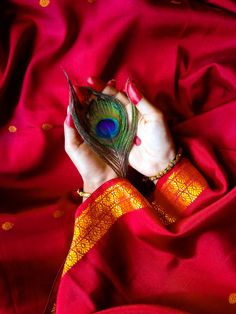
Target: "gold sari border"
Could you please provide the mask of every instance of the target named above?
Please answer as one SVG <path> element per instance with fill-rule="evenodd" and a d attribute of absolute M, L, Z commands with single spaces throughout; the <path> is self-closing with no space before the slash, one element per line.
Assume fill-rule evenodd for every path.
<path fill-rule="evenodd" d="M 150 207 L 149 203 L 146 200 L 126 179 L 120 179 L 113 182 L 114 184 L 106 189 L 103 193 L 99 195 L 98 190 L 95 192 L 96 198 L 91 197 L 85 201 L 86 206 L 80 215 L 75 219 L 74 233 L 72 243 L 68 254 L 66 260 L 63 271 L 63 275 L 75 265 L 106 233 L 115 222 L 122 216 L 127 213 L 146 207 Z"/>
<path fill-rule="evenodd" d="M 172 224 L 176 222 L 177 221 L 177 217 L 174 216 L 167 212 L 161 205 L 154 201 L 151 203 L 153 208 L 156 212 L 159 219 L 162 224 L 162 225 L 167 226 Z"/>
<path fill-rule="evenodd" d="M 193 203 L 208 186 L 206 181 L 203 177 L 193 165 L 186 159 L 182 159 L 182 161 L 174 169 L 160 188 L 160 192 L 164 194 L 165 198 L 176 208 L 181 212 L 183 211 Z"/>

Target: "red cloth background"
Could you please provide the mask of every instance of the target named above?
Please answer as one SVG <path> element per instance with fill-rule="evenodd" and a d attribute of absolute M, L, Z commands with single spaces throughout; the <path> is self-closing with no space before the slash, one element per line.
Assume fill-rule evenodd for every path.
<path fill-rule="evenodd" d="M 212 197 L 200 209 L 199 217 L 192 216 L 191 223 L 187 225 L 187 235 L 194 231 L 194 242 L 189 237 L 190 246 L 197 244 L 203 254 L 212 251 L 205 257 L 218 276 L 228 276 L 235 279 L 235 202 L 236 156 L 235 152 L 236 138 L 235 120 L 236 116 L 235 100 L 236 92 L 236 40 L 235 36 L 236 22 L 236 6 L 233 0 L 202 1 L 102 0 L 93 1 L 51 0 L 47 6 L 41 6 L 42 1 L 14 0 L 0 2 L 0 173 L 1 223 L 10 222 L 15 225 L 9 230 L 0 229 L 0 313 L 42 313 L 55 276 L 65 257 L 71 241 L 74 215 L 78 202 L 73 196 L 73 191 L 82 184 L 81 178 L 64 152 L 63 143 L 63 127 L 68 99 L 68 88 L 62 69 L 66 70 L 73 81 L 86 85 L 87 76 L 94 75 L 107 80 L 115 77 L 121 89 L 129 76 L 134 79 L 148 98 L 166 114 L 174 137 L 206 179 L 212 191 Z M 186 243 L 182 242 L 178 247 L 184 259 Z M 224 291 L 227 300 L 229 293 L 236 293 L 236 285 L 229 291 Z M 16 132 L 9 132 L 9 126 L 16 126 Z M 232 314 L 236 312 L 235 304 L 231 304 Z M 223 264 L 229 265 L 226 275 Z M 186 230 L 183 223 L 179 232 Z M 202 233 L 210 235 L 205 238 Z"/>

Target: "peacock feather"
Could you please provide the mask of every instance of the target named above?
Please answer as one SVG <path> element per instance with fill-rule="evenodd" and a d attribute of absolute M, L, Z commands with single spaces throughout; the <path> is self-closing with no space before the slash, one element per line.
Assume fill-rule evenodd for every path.
<path fill-rule="evenodd" d="M 120 101 L 113 97 L 96 91 L 88 87 L 84 87 L 85 93 L 90 94 L 85 105 L 81 103 L 73 86 L 67 76 L 70 89 L 70 105 L 72 117 L 75 125 L 80 135 L 83 139 L 105 162 L 111 166 L 118 176 L 125 177 L 127 173 L 128 165 L 128 157 L 133 144 L 133 140 L 137 129 L 137 112 L 135 107 L 131 105 L 131 119 L 129 119 L 126 108 Z"/>

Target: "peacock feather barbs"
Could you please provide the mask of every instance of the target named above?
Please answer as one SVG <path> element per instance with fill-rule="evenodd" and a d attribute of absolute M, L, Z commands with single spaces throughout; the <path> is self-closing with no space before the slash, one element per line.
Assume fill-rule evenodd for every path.
<path fill-rule="evenodd" d="M 90 92 L 90 96 L 86 104 L 80 103 L 78 96 L 71 82 L 67 77 L 70 89 L 70 105 L 72 117 L 75 125 L 80 135 L 83 139 L 105 162 L 111 166 L 118 176 L 122 177 L 126 177 L 128 166 L 128 157 L 132 147 L 137 128 L 137 112 L 135 106 L 131 106 L 131 119 L 129 119 L 126 107 L 118 100 L 112 96 L 97 92 L 89 87 L 83 87 L 88 95 Z"/>

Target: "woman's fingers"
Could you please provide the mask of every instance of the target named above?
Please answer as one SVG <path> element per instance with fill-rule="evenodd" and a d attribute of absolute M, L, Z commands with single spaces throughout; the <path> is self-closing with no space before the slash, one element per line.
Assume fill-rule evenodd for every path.
<path fill-rule="evenodd" d="M 100 79 L 92 76 L 90 77 L 88 77 L 87 82 L 93 89 L 99 92 L 101 92 L 105 87 L 106 85 L 107 84 Z"/>
<path fill-rule="evenodd" d="M 117 90 L 112 86 L 110 86 L 106 85 L 102 91 L 102 93 L 107 94 L 107 95 L 116 97 L 117 93 Z"/>
<path fill-rule="evenodd" d="M 83 143 L 83 140 L 78 133 L 74 125 L 74 123 L 71 115 L 68 111 L 66 119 L 64 123 L 64 127 L 65 143 L 65 150 L 69 156 L 71 154 L 76 150 L 77 150 L 79 146 Z"/>
<path fill-rule="evenodd" d="M 94 89 L 97 91 L 103 92 L 103 93 L 108 95 L 113 96 L 126 106 L 130 103 L 129 102 L 125 94 L 121 92 L 116 89 L 116 80 L 114 79 L 109 80 L 107 83 L 103 82 L 101 79 L 94 77 L 89 77 L 87 80 L 88 84 Z"/>
<path fill-rule="evenodd" d="M 103 89 L 107 86 L 109 86 L 113 88 L 116 88 L 116 81 L 117 80 L 113 79 L 110 80 L 106 83 L 100 79 L 96 77 L 90 76 L 92 77 L 88 77 L 87 81 L 90 86 L 97 91 L 103 91 Z"/>
<path fill-rule="evenodd" d="M 136 86 L 133 81 L 132 81 L 128 79 L 126 83 L 125 90 L 130 100 L 135 106 L 143 99 L 143 95 L 142 94 Z"/>
<path fill-rule="evenodd" d="M 103 81 L 100 79 L 96 77 L 89 77 L 87 80 L 88 84 L 95 90 L 99 92 L 104 92 L 102 93 L 107 94 L 111 96 L 115 96 L 117 93 L 117 91 L 115 87 L 116 86 L 116 82 L 114 79 L 109 81 L 108 82 L 107 84 Z"/>
<path fill-rule="evenodd" d="M 87 81 L 91 87 L 97 91 L 99 91 L 111 96 L 114 96 L 126 106 L 128 106 L 129 101 L 136 106 L 141 115 L 149 121 L 158 119 L 162 113 L 149 102 L 145 98 L 132 80 L 128 80 L 126 83 L 125 91 L 128 97 L 128 99 L 124 93 L 117 91 L 116 86 L 116 82 L 114 79 L 110 80 L 107 84 L 100 79 L 96 77 L 88 77 Z"/>
<path fill-rule="evenodd" d="M 130 100 L 136 107 L 140 113 L 145 119 L 145 120 L 152 121 L 157 119 L 155 118 L 159 118 L 162 113 L 149 102 L 146 100 L 142 94 L 133 81 L 129 80 L 126 83 L 126 88 L 125 88 L 127 95 Z"/>
<path fill-rule="evenodd" d="M 114 79 L 112 79 L 108 81 L 107 84 L 107 85 L 111 87 L 116 88 L 116 80 Z"/>
<path fill-rule="evenodd" d="M 114 97 L 119 100 L 122 104 L 126 106 L 128 113 L 129 119 L 131 119 L 131 114 L 130 103 L 136 106 L 139 112 L 146 122 L 159 120 L 161 116 L 162 118 L 162 113 L 149 102 L 145 98 L 132 80 L 127 80 L 125 90 L 127 97 L 123 92 L 119 91 L 115 88 L 116 84 L 115 80 L 110 80 L 107 84 L 98 78 L 94 77 L 89 77 L 87 81 L 92 88 L 103 93 Z"/>
<path fill-rule="evenodd" d="M 111 96 L 116 96 L 117 92 L 117 91 L 115 87 L 116 85 L 116 81 L 115 80 L 111 80 L 106 84 L 105 82 L 98 78 L 94 77 L 89 77 L 87 80 L 88 84 L 95 90 Z"/>

